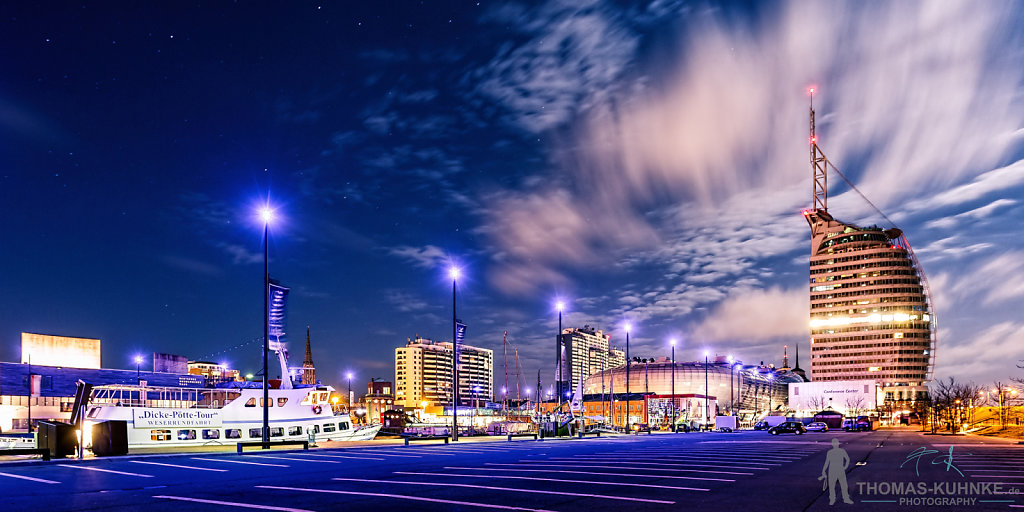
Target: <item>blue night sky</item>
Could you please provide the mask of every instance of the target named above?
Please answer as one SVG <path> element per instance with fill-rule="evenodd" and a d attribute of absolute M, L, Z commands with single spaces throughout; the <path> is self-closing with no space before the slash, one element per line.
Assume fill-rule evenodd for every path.
<path fill-rule="evenodd" d="M 292 288 L 289 322 L 293 363 L 301 363 L 304 326 L 310 326 L 319 377 L 338 386 L 349 369 L 360 384 L 372 377 L 393 379 L 393 350 L 411 336 L 450 339 L 451 288 L 444 269 L 451 261 L 463 268 L 458 307 L 471 344 L 494 349 L 500 388 L 502 331 L 519 349 L 525 383 L 552 379 L 557 297 L 570 303 L 564 325 L 601 327 L 621 346 L 623 323 L 634 324 L 633 356 L 667 356 L 670 336 L 682 339 L 677 359 L 695 359 L 704 351 L 781 364 L 782 344 L 800 344 L 808 368 L 808 228 L 799 211 L 811 205 L 807 86 L 815 84 L 819 144 L 839 169 L 908 235 L 929 278 L 938 312 L 937 374 L 985 383 L 1024 375 L 1014 364 L 1024 358 L 1024 251 L 1019 220 L 1024 212 L 1024 58 L 1022 6 L 1007 2 L 847 3 L 776 2 L 726 7 L 675 1 L 631 2 L 571 0 L 539 3 L 442 2 L 174 3 L 162 9 L 87 3 L 36 5 L 12 1 L 0 8 L 0 199 L 2 210 L 0 360 L 18 360 L 20 331 L 102 338 L 104 367 L 132 368 L 135 353 L 166 352 L 229 363 L 247 373 L 257 369 L 262 316 L 262 228 L 255 211 L 268 197 L 281 218 L 270 227 L 271 275 Z M 889 227 L 886 220 L 833 174 L 829 210 L 838 220 Z"/>

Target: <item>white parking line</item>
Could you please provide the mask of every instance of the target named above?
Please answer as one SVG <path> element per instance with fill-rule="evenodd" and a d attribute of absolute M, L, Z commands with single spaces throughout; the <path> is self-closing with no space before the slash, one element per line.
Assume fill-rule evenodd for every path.
<path fill-rule="evenodd" d="M 25 476 L 13 474 L 8 473 L 0 472 L 0 476 L 4 476 L 12 478 L 20 479 L 42 483 L 53 484 L 60 484 L 61 482 L 43 479 Z"/>
<path fill-rule="evenodd" d="M 219 505 L 268 510 L 287 512 L 314 512 L 306 509 L 291 508 L 266 505 L 242 503 L 184 497 L 174 496 L 159 495 L 153 497 L 155 498 L 175 500 L 192 502 Z"/>
<path fill-rule="evenodd" d="M 629 461 L 628 464 L 637 465 L 687 467 L 714 468 L 767 471 L 771 469 L 766 467 L 734 466 L 696 463 L 681 463 L 659 462 L 639 462 Z M 523 459 L 518 462 L 536 463 L 545 462 L 567 462 L 583 464 L 593 464 L 603 462 L 618 462 L 613 460 L 606 460 L 602 461 L 559 458 L 552 458 L 544 460 L 531 460 Z"/>
<path fill-rule="evenodd" d="M 754 473 L 715 470 L 677 469 L 666 469 L 648 468 L 623 465 L 607 465 L 595 463 L 580 462 L 556 464 L 546 464 L 545 461 L 536 461 L 536 463 L 485 463 L 485 465 L 494 466 L 520 466 L 543 467 L 579 467 L 599 469 L 626 469 L 648 471 L 661 471 L 716 474 L 737 475 L 752 476 Z"/>
<path fill-rule="evenodd" d="M 508 475 L 481 475 L 458 473 L 403 472 L 399 471 L 393 474 L 408 475 L 439 476 L 447 477 L 499 479 L 509 479 L 535 481 L 603 485 L 669 489 L 699 491 L 708 491 L 711 489 L 649 484 L 580 480 L 556 479 L 551 478 L 531 477 Z"/>
<path fill-rule="evenodd" d="M 326 460 L 308 459 L 292 457 L 271 456 L 267 455 L 246 455 L 246 457 L 252 457 L 269 459 L 282 460 L 295 461 L 302 462 L 325 463 L 329 463 L 340 464 L 340 461 Z M 383 460 L 382 458 L 377 460 Z"/>
<path fill-rule="evenodd" d="M 523 469 L 501 468 L 460 467 L 459 467 L 445 467 L 445 469 L 492 471 L 547 473 L 582 474 L 593 475 L 656 478 L 680 479 L 708 481 L 736 482 L 736 479 L 728 479 L 704 477 L 694 477 L 670 475 L 653 475 L 598 472 L 570 470 L 540 469 Z"/>
<path fill-rule="evenodd" d="M 226 472 L 229 470 L 224 469 L 208 468 L 180 465 L 164 463 L 145 461 L 132 460 L 128 462 L 143 464 L 147 464 L 161 466 L 171 467 L 205 471 L 222 472 Z"/>
<path fill-rule="evenodd" d="M 327 454 L 307 453 L 303 453 L 304 456 L 324 457 L 333 458 L 354 459 L 371 460 L 375 460 L 382 461 L 388 459 L 373 457 L 365 457 L 357 456 L 339 455 Z"/>
<path fill-rule="evenodd" d="M 747 466 L 781 466 L 781 464 L 770 462 L 738 461 L 716 461 L 701 459 L 672 459 L 661 457 L 657 457 L 638 459 L 617 459 L 613 457 L 598 457 L 577 456 L 573 457 L 553 457 L 548 460 L 555 461 L 572 461 L 595 462 L 626 462 L 634 465 L 636 461 L 652 461 L 660 463 L 673 464 L 702 465 L 709 464 L 727 464 Z"/>
<path fill-rule="evenodd" d="M 760 462 L 748 460 L 738 460 L 722 459 L 706 457 L 693 458 L 689 457 L 649 457 L 621 458 L 612 456 L 594 455 L 576 455 L 572 457 L 556 457 L 561 459 L 580 460 L 586 459 L 591 460 L 630 461 L 636 460 L 649 461 L 682 462 L 691 462 L 699 463 L 712 462 L 724 464 L 739 464 L 750 465 L 773 466 L 781 466 L 783 463 L 769 462 Z"/>
<path fill-rule="evenodd" d="M 452 487 L 473 488 L 478 489 L 506 491 L 541 494 L 548 494 L 605 499 L 651 503 L 674 504 L 674 501 L 650 499 L 605 495 L 578 493 L 566 491 L 550 491 L 526 489 L 465 484 L 437 482 L 418 482 L 391 480 L 377 480 L 346 478 L 334 478 L 331 480 L 376 483 Z"/>
<path fill-rule="evenodd" d="M 56 466 L 62 467 L 87 470 L 108 473 L 118 474 L 130 476 L 143 477 L 153 477 L 153 475 L 140 474 L 136 473 L 124 472 L 99 468 L 88 466 L 69 465 L 63 464 L 59 464 Z"/>
<path fill-rule="evenodd" d="M 212 462 L 218 462 L 231 463 L 253 465 L 261 466 L 278 467 L 290 467 L 290 466 L 281 464 L 261 463 L 246 461 L 241 461 L 224 459 L 220 459 L 198 458 L 193 457 L 192 460 L 198 460 Z"/>
<path fill-rule="evenodd" d="M 402 455 L 389 453 L 385 453 L 381 450 L 377 450 L 373 451 L 369 450 L 365 450 L 363 451 L 352 451 L 351 453 L 363 455 L 368 455 L 389 457 L 410 458 L 423 458 L 419 455 Z"/>
<path fill-rule="evenodd" d="M 518 510 L 530 512 L 554 512 L 549 510 L 538 509 L 473 502 L 458 501 L 394 494 L 333 490 L 325 489 L 303 488 L 276 486 L 256 486 L 257 488 L 281 490 L 287 490 L 303 492 L 318 492 L 323 493 L 365 496 L 401 499 L 455 505 L 470 506 L 486 508 L 492 508 L 508 510 Z"/>

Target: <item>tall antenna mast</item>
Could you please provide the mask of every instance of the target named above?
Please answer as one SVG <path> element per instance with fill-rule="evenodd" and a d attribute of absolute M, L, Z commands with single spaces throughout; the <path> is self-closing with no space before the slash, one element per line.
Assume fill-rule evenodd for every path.
<path fill-rule="evenodd" d="M 813 98 L 815 91 L 814 86 L 807 89 L 810 96 L 810 160 L 812 165 L 813 179 L 814 184 L 813 191 L 813 209 L 827 212 L 827 175 L 826 171 L 828 163 L 824 154 L 820 149 L 817 144 L 815 120 L 815 111 L 813 107 Z"/>
<path fill-rule="evenodd" d="M 505 409 L 507 415 L 507 408 L 508 404 L 507 402 L 508 380 L 508 374 L 507 341 L 507 330 L 505 330 L 503 336 L 503 342 L 504 376 L 503 401 L 503 405 Z"/>

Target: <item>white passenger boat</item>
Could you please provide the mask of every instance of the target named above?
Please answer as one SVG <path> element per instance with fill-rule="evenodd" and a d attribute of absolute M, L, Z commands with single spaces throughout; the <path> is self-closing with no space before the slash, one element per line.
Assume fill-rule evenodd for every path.
<path fill-rule="evenodd" d="M 87 406 L 85 420 L 87 441 L 94 425 L 101 421 L 118 420 L 127 422 L 128 448 L 223 445 L 262 440 L 263 410 L 263 388 L 183 388 L 125 385 L 107 385 L 94 387 Z M 352 423 L 349 414 L 333 414 L 329 398 L 332 388 L 327 386 L 268 389 L 270 441 L 296 441 L 309 440 L 311 435 L 316 442 L 369 440 L 374 438 L 381 425 L 356 426 Z"/>

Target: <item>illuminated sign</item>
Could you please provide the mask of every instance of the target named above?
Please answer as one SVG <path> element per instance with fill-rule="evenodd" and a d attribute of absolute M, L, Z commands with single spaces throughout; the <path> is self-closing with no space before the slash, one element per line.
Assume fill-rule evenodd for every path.
<path fill-rule="evenodd" d="M 21 347 L 21 362 L 26 363 L 30 362 L 35 365 L 80 368 L 97 369 L 101 368 L 100 353 L 100 347 L 101 343 L 99 339 L 79 338 L 38 334 L 22 332 Z"/>
<path fill-rule="evenodd" d="M 152 409 L 132 408 L 135 428 L 165 427 L 219 427 L 223 424 L 220 410 L 168 409 Z"/>

